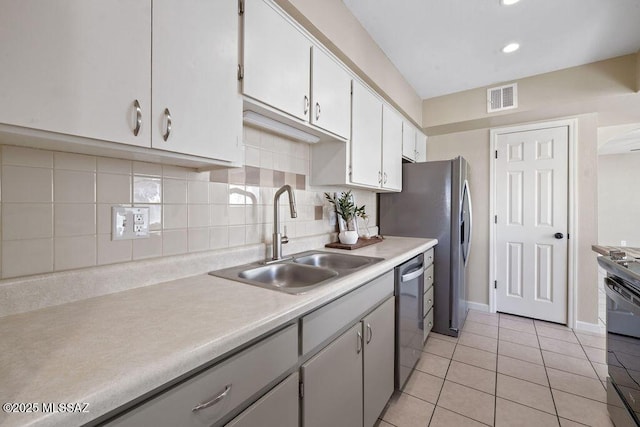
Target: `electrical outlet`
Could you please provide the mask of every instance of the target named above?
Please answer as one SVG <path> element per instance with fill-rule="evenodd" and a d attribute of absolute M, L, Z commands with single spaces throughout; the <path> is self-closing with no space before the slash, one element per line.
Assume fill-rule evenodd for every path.
<path fill-rule="evenodd" d="M 112 206 L 112 240 L 123 240 L 145 238 L 149 238 L 149 207 L 132 207 Z"/>

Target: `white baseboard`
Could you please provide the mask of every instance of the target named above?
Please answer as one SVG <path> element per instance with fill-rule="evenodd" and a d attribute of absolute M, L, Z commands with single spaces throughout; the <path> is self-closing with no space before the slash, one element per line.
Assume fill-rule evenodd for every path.
<path fill-rule="evenodd" d="M 606 328 L 604 325 L 597 323 L 592 323 L 580 321 L 576 321 L 576 325 L 575 330 L 578 331 L 582 331 L 599 334 L 606 334 Z"/>
<path fill-rule="evenodd" d="M 467 301 L 467 305 L 468 309 L 483 312 L 489 312 L 489 306 L 488 304 L 484 304 L 471 301 Z"/>

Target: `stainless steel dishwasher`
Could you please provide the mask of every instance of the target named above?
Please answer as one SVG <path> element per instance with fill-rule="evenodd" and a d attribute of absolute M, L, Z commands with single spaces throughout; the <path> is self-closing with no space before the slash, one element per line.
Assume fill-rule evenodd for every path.
<path fill-rule="evenodd" d="M 396 366 L 395 373 L 395 389 L 403 389 L 407 380 L 420 357 L 423 345 L 423 312 L 424 272 L 425 268 L 424 261 L 424 255 L 421 254 L 395 268 L 396 331 L 395 344 L 396 344 L 395 361 Z"/>

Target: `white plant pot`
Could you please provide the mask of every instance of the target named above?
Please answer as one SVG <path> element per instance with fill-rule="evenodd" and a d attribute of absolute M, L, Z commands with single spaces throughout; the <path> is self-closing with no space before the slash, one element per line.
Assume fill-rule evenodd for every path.
<path fill-rule="evenodd" d="M 358 232 L 356 231 L 350 231 L 346 230 L 348 231 L 341 231 L 338 236 L 341 243 L 346 244 L 355 244 L 358 240 Z"/>

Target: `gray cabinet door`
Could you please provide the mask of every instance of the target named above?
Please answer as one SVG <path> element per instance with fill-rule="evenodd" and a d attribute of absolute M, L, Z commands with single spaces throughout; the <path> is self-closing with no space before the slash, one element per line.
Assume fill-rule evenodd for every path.
<path fill-rule="evenodd" d="M 363 367 L 362 362 L 363 344 L 361 323 L 358 323 L 330 344 L 307 362 L 301 368 L 301 373 L 304 386 L 304 396 L 302 400 L 302 427 L 323 427 L 330 426 L 353 427 L 363 427 L 363 398 L 362 383 Z"/>
<path fill-rule="evenodd" d="M 395 302 L 392 296 L 370 314 L 363 319 L 364 337 L 365 344 L 364 351 L 364 427 L 370 427 L 374 425 L 378 417 L 384 408 L 394 389 L 394 314 Z"/>
<path fill-rule="evenodd" d="M 298 372 L 295 372 L 286 379 L 231 421 L 225 427 L 298 427 L 299 423 L 299 406 L 298 389 L 299 379 Z"/>

